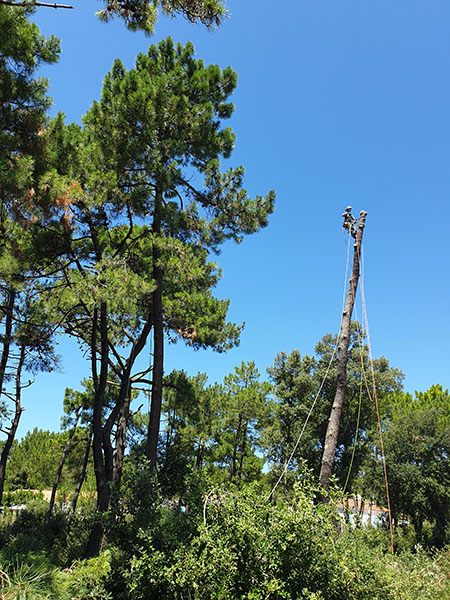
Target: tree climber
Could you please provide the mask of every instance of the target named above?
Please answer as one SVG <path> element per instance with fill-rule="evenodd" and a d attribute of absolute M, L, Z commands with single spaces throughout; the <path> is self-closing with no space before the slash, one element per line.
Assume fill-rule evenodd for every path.
<path fill-rule="evenodd" d="M 347 206 L 344 213 L 342 215 L 343 219 L 344 219 L 342 227 L 346 230 L 351 234 L 353 238 L 356 238 L 356 220 L 351 213 L 352 208 L 351 206 Z"/>

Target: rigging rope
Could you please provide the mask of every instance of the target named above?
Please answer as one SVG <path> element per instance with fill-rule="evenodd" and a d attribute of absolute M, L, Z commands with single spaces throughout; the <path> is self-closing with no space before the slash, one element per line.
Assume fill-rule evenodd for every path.
<path fill-rule="evenodd" d="M 367 339 L 369 357 L 372 379 L 372 395 L 370 391 L 365 370 L 362 349 L 362 341 L 358 327 L 361 363 L 360 393 L 355 441 L 350 465 L 346 481 L 344 487 L 344 492 L 347 485 L 353 464 L 357 442 L 357 436 L 359 428 L 360 419 L 363 376 L 368 396 L 371 401 L 375 401 L 382 459 L 383 464 L 390 532 L 391 548 L 391 552 L 394 553 L 393 530 L 386 462 L 384 450 L 380 413 L 375 381 L 375 377 L 366 304 L 364 290 L 364 256 L 362 251 L 360 256 L 361 272 L 361 280 L 360 289 L 364 322 Z M 340 329 L 337 341 L 324 376 L 318 390 L 293 449 L 289 457 L 286 461 L 282 472 L 280 476 L 266 499 L 269 500 L 275 492 L 283 477 L 284 477 L 298 447 L 322 389 L 334 358 L 340 341 Z M 344 283 L 343 300 L 341 314 L 344 309 L 350 251 L 350 230 L 348 234 L 347 255 Z M 355 306 L 355 316 L 356 314 L 356 304 Z"/>
<path fill-rule="evenodd" d="M 302 438 L 307 425 L 324 385 L 336 353 L 340 340 L 340 329 L 337 341 L 324 376 L 312 404 L 293 449 L 289 457 L 286 461 L 284 467 L 280 476 L 271 491 L 265 500 L 270 500 L 287 471 Z M 351 237 L 348 231 L 347 256 L 344 280 L 344 285 L 342 306 L 341 315 L 344 310 L 349 262 L 350 252 L 350 243 Z"/>
<path fill-rule="evenodd" d="M 348 471 L 347 476 L 343 489 L 344 494 L 347 487 L 353 465 L 358 439 L 360 419 L 362 400 L 362 394 L 364 371 L 364 366 L 362 348 L 362 341 L 360 333 L 358 321 L 356 319 L 358 330 L 357 328 L 360 349 L 361 367 L 360 383 L 359 398 L 357 420 L 356 428 L 351 459 Z M 356 315 L 356 304 L 355 306 L 355 317 Z"/>
<path fill-rule="evenodd" d="M 373 397 L 375 401 L 380 442 L 380 447 L 382 458 L 384 473 L 385 485 L 388 511 L 391 546 L 391 553 L 394 554 L 394 547 L 393 532 L 391 511 L 389 489 L 386 462 L 384 450 L 382 431 L 380 414 L 375 382 L 375 377 L 370 339 L 370 335 L 365 298 L 363 278 L 361 280 L 361 294 L 363 310 L 368 346 L 370 364 L 371 368 Z"/>

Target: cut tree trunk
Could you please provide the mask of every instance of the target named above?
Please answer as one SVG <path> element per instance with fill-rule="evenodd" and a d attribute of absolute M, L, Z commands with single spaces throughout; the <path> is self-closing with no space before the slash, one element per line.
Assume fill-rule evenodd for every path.
<path fill-rule="evenodd" d="M 342 408 L 344 403 L 347 385 L 347 356 L 350 333 L 351 317 L 353 310 L 360 271 L 360 252 L 362 239 L 367 212 L 361 210 L 354 247 L 353 266 L 347 296 L 342 315 L 337 356 L 337 386 L 335 396 L 330 415 L 326 434 L 319 481 L 325 493 L 323 499 L 327 500 L 327 491 L 330 485 L 330 480 L 333 472 L 335 455 L 337 445 Z"/>

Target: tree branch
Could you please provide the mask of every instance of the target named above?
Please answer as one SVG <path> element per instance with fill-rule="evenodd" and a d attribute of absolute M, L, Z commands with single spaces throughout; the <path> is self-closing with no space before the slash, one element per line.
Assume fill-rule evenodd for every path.
<path fill-rule="evenodd" d="M 53 3 L 47 3 L 35 1 L 14 2 L 13 0 L 0 0 L 0 5 L 12 6 L 19 7 L 29 8 L 38 7 L 48 7 L 56 9 L 59 8 L 69 9 L 73 9 L 75 7 L 70 5 L 65 5 Z"/>

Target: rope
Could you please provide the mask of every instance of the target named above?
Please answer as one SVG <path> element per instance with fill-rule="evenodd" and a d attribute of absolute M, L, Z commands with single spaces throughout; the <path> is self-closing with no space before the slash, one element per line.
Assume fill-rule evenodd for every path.
<path fill-rule="evenodd" d="M 341 315 L 345 305 L 347 286 L 348 269 L 349 265 L 350 257 L 350 243 L 352 238 L 351 237 L 350 232 L 348 232 L 347 251 L 346 263 L 346 267 L 344 280 L 343 293 L 342 302 L 342 306 Z"/>
<path fill-rule="evenodd" d="M 362 350 L 362 341 L 358 326 L 358 335 L 360 348 L 361 366 L 360 384 L 359 399 L 357 421 L 355 434 L 351 459 L 348 471 L 347 476 L 343 489 L 344 494 L 347 487 L 353 465 L 358 439 L 360 419 L 362 400 L 362 395 L 364 371 L 364 366 Z M 356 314 L 356 305 L 355 307 L 355 316 Z"/>
<path fill-rule="evenodd" d="M 380 412 L 376 390 L 375 377 L 370 339 L 368 319 L 365 299 L 363 278 L 361 278 L 361 294 L 367 340 L 368 344 L 369 355 L 372 377 L 372 385 L 373 397 L 375 401 L 380 442 L 380 446 L 384 472 L 386 494 L 389 520 L 389 524 L 391 544 L 391 553 L 394 554 L 394 547 L 393 532 L 391 511 L 389 489 L 386 462 L 384 450 Z"/>
<path fill-rule="evenodd" d="M 324 376 L 312 404 L 293 449 L 289 457 L 286 461 L 284 467 L 280 476 L 271 491 L 265 500 L 270 500 L 277 488 L 283 478 L 284 477 L 298 447 L 310 418 L 324 385 L 336 353 L 340 340 L 340 334 L 339 334 L 331 357 Z M 345 303 L 345 297 L 347 282 L 348 271 L 350 252 L 350 232 L 348 233 L 347 256 L 344 283 L 343 299 L 341 315 L 343 311 Z"/>

